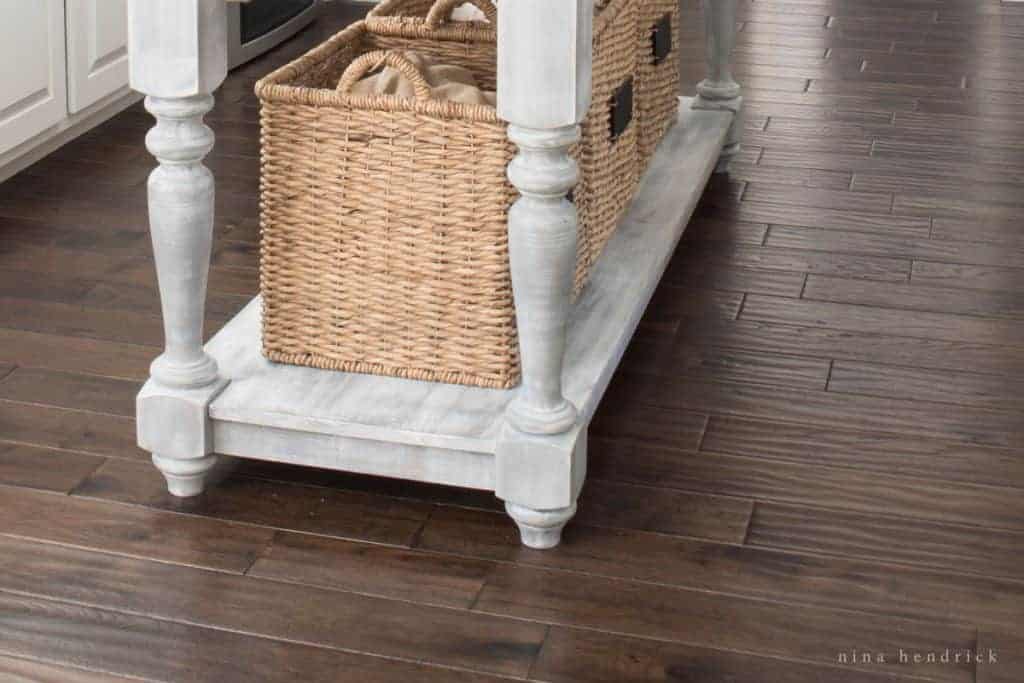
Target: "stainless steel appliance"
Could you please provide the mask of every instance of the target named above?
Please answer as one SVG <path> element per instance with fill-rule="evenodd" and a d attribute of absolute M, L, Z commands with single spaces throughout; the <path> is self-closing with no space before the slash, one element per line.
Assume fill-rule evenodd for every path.
<path fill-rule="evenodd" d="M 232 3 L 228 5 L 229 17 L 229 63 L 232 68 L 252 59 L 269 50 L 296 33 L 314 20 L 318 10 L 318 0 L 252 0 L 247 3 Z"/>

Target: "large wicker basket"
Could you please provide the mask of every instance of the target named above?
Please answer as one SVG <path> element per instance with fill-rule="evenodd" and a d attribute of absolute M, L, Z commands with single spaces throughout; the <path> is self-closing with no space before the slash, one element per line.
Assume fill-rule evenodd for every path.
<path fill-rule="evenodd" d="M 639 73 L 637 89 L 637 96 L 639 103 L 639 146 L 642 168 L 646 167 L 661 140 L 676 119 L 680 92 L 680 71 L 678 41 L 680 26 L 679 0 L 641 0 L 639 7 Z"/>
<path fill-rule="evenodd" d="M 599 0 L 594 29 L 592 104 L 582 128 L 581 143 L 572 151 L 579 164 L 580 180 L 572 195 L 579 214 L 578 253 L 574 292 L 579 295 L 588 276 L 636 191 L 642 171 L 639 154 L 641 104 L 635 92 L 640 79 L 640 63 L 636 48 L 636 28 L 640 23 L 638 0 Z M 487 16 L 487 21 L 449 22 L 451 11 L 468 0 L 384 0 L 367 15 L 366 23 L 373 32 L 403 41 L 404 45 L 414 46 L 420 41 L 447 45 L 443 50 L 446 57 L 460 64 L 457 52 L 472 49 L 474 66 L 487 67 L 492 75 L 496 69 L 496 9 L 493 0 L 469 0 Z"/>
<path fill-rule="evenodd" d="M 513 387 L 519 380 L 518 346 L 508 261 L 507 212 L 516 195 L 505 173 L 515 151 L 494 107 L 429 100 L 424 85 L 417 99 L 346 94 L 355 79 L 386 62 L 416 81 L 415 67 L 399 57 L 402 50 L 411 49 L 470 69 L 484 88 L 494 88 L 494 64 L 455 39 L 435 40 L 379 34 L 358 22 L 323 45 L 258 82 L 256 90 L 261 102 L 261 289 L 263 296 L 263 349 L 270 360 L 331 369 L 500 388 Z M 619 168 L 606 159 L 592 167 L 628 186 L 637 182 L 636 125 L 628 125 L 616 140 L 635 147 Z M 583 282 L 594 258 L 589 250 L 606 236 L 582 226 L 576 281 Z M 607 105 L 615 75 L 594 81 Z M 611 206 L 606 197 L 586 202 L 594 217 Z M 628 28 L 605 32 L 625 45 L 636 32 Z M 592 177 L 579 183 L 583 198 L 599 183 Z M 610 138 L 611 117 L 606 110 L 599 125 Z M 633 0 L 614 0 L 629 12 Z M 581 145 L 582 166 L 590 153 Z M 620 69 L 628 81 L 629 65 Z"/>

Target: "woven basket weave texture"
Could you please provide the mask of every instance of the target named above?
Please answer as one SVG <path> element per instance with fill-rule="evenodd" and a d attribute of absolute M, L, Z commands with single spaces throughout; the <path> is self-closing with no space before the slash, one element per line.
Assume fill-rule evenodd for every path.
<path fill-rule="evenodd" d="M 514 149 L 494 108 L 428 100 L 349 96 L 335 89 L 345 70 L 369 52 L 414 50 L 470 70 L 484 89 L 496 87 L 494 39 L 480 41 L 475 33 L 435 40 L 396 31 L 371 31 L 362 23 L 349 27 L 323 45 L 260 81 L 256 88 L 262 104 L 261 267 L 264 353 L 270 360 L 316 367 L 498 388 L 513 387 L 519 380 L 518 348 L 508 262 L 507 212 L 516 195 L 505 174 Z M 587 135 L 609 138 L 609 96 L 635 72 L 635 0 L 612 0 L 625 22 L 613 22 L 613 11 L 596 28 L 595 98 L 579 150 L 582 179 L 576 193 L 581 216 L 576 288 L 577 292 L 638 183 L 636 119 L 604 152 Z M 594 189 L 603 182 L 608 191 L 599 197 Z M 606 230 L 588 228 L 603 221 Z"/>

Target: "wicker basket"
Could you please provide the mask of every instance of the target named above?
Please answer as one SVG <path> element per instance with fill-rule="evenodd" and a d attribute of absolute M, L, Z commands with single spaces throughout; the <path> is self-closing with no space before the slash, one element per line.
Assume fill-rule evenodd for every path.
<path fill-rule="evenodd" d="M 594 27 L 593 79 L 592 104 L 582 128 L 581 143 L 572 150 L 579 163 L 580 180 L 572 195 L 579 213 L 578 252 L 574 291 L 578 296 L 588 276 L 636 191 L 642 171 L 638 154 L 641 129 L 639 125 L 640 103 L 635 91 L 639 82 L 639 63 L 636 51 L 636 27 L 639 23 L 638 0 L 599 0 Z M 425 40 L 432 44 L 449 43 L 444 52 L 454 63 L 467 64 L 454 54 L 468 46 L 474 53 L 473 65 L 496 70 L 496 9 L 492 0 L 470 0 L 489 18 L 487 22 L 453 22 L 448 20 L 453 10 L 467 0 L 384 0 L 368 14 L 366 21 L 372 32 L 404 41 L 402 46 L 412 47 Z"/>
<path fill-rule="evenodd" d="M 261 290 L 263 297 L 263 345 L 265 356 L 276 361 L 332 369 L 501 388 L 512 386 L 519 376 L 518 349 L 508 261 L 507 212 L 516 194 L 505 175 L 514 150 L 493 107 L 423 99 L 425 86 L 412 65 L 388 50 L 391 44 L 358 22 L 318 48 L 260 81 L 255 88 L 261 101 Z M 384 61 L 418 84 L 418 99 L 344 94 L 356 78 Z M 420 43 L 416 49 L 431 55 L 429 45 Z"/>
<path fill-rule="evenodd" d="M 646 168 L 663 136 L 675 121 L 677 116 L 680 91 L 680 70 L 678 44 L 678 34 L 680 26 L 679 0 L 641 0 L 639 10 L 639 39 L 638 46 L 639 72 L 637 94 L 639 103 L 640 131 L 639 148 L 642 168 Z"/>
<path fill-rule="evenodd" d="M 518 344 L 508 260 L 507 213 L 517 194 L 505 175 L 515 150 L 494 107 L 432 100 L 414 67 L 399 52 L 408 48 L 469 69 L 484 88 L 494 88 L 494 59 L 455 38 L 436 40 L 375 32 L 358 22 L 323 45 L 258 82 L 256 90 L 261 103 L 261 289 L 263 296 L 263 350 L 270 360 L 331 369 L 498 388 L 513 387 L 519 380 Z M 605 151 L 579 185 L 581 212 L 594 217 L 581 231 L 576 283 L 581 284 L 610 230 L 594 231 L 596 219 L 618 209 L 608 198 L 587 199 L 602 183 L 626 205 L 637 181 L 637 125 L 627 125 L 615 141 L 633 149 L 621 162 Z M 361 76 L 385 62 L 420 84 L 417 99 L 350 96 L 347 89 Z M 605 34 L 620 46 L 604 60 L 618 67 L 627 81 L 635 54 L 635 28 L 607 22 Z M 595 80 L 595 108 L 601 121 L 583 127 L 610 139 L 610 100 L 617 73 Z M 612 0 L 627 11 L 636 11 L 632 0 Z M 581 151 L 581 167 L 600 153 Z"/>

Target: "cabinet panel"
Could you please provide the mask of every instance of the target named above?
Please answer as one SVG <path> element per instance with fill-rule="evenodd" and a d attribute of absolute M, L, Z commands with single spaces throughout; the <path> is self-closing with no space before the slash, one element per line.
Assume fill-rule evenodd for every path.
<path fill-rule="evenodd" d="M 127 25 L 126 0 L 67 0 L 68 88 L 69 106 L 71 113 L 76 113 L 128 85 Z"/>
<path fill-rule="evenodd" d="M 64 0 L 0 0 L 0 64 L 4 65 L 0 95 L 0 155 L 62 121 L 67 116 L 65 65 Z"/>

